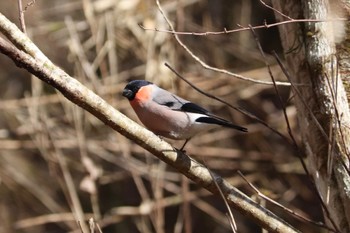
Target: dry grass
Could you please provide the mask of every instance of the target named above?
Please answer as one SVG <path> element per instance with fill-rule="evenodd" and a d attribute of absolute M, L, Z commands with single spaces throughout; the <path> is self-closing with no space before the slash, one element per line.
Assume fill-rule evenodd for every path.
<path fill-rule="evenodd" d="M 5 57 L 1 56 L 0 143 L 0 232 L 88 232 L 90 217 L 96 222 L 103 232 L 192 232 L 231 232 L 223 201 L 198 188 L 175 171 L 123 137 L 108 128 L 89 114 L 74 106 L 51 88 L 17 68 Z M 202 89 L 254 114 L 274 128 L 287 135 L 286 122 L 272 85 L 255 84 L 204 69 L 178 45 L 171 34 L 143 30 L 137 25 L 141 24 L 148 28 L 168 28 L 154 1 L 122 0 L 77 1 L 38 1 L 25 12 L 28 34 L 52 60 L 132 119 L 137 120 L 128 103 L 120 94 L 127 81 L 133 79 L 147 79 L 209 108 L 217 114 L 247 127 L 250 133 L 240 134 L 227 129 L 218 129 L 195 137 L 187 147 L 187 153 L 201 161 L 248 194 L 254 193 L 236 171 L 240 170 L 262 191 L 280 203 L 308 217 L 319 220 L 321 212 L 312 189 L 294 153 L 293 147 L 269 129 L 220 103 L 204 97 L 179 80 L 163 65 L 165 61 L 175 67 L 194 84 Z M 223 1 L 217 3 L 193 1 L 162 1 L 162 6 L 179 31 L 218 31 L 240 24 L 261 24 L 263 20 L 271 18 L 272 12 L 260 5 L 250 5 L 249 1 Z M 257 80 L 271 81 L 250 31 L 228 35 L 203 37 L 193 36 L 180 36 L 181 40 L 199 57 L 212 66 L 229 70 Z M 293 132 L 297 137 L 296 112 L 291 100 L 289 87 L 279 87 L 280 93 L 286 105 Z M 263 46 L 267 51 L 280 49 L 277 31 L 260 30 L 259 35 Z M 257 232 L 259 228 L 233 210 L 239 232 Z M 289 216 L 286 212 L 267 205 L 304 232 L 317 231 L 311 224 L 301 223 Z M 11 2 L 3 2 L 0 7 L 0 11 L 18 23 L 16 10 Z M 275 78 L 285 82 L 278 66 L 272 66 Z M 176 148 L 183 142 L 172 142 Z"/>

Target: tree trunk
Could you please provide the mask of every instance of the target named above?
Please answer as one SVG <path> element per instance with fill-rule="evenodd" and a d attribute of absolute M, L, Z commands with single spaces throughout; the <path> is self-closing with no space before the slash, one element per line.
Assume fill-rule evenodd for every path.
<path fill-rule="evenodd" d="M 293 89 L 295 96 L 294 100 L 298 111 L 298 119 L 305 152 L 307 159 L 307 168 L 315 184 L 317 191 L 323 200 L 324 206 L 325 219 L 332 225 L 336 225 L 337 229 L 343 232 L 350 232 L 350 198 L 349 153 L 350 139 L 349 134 L 350 120 L 349 107 L 346 93 L 348 69 L 347 61 L 343 58 L 349 58 L 349 51 L 345 49 L 346 38 L 337 44 L 336 41 L 341 34 L 336 27 L 343 24 L 338 21 L 323 22 L 293 23 L 279 26 L 280 34 L 286 58 L 286 66 L 293 84 L 296 85 Z M 308 19 L 333 19 L 344 15 L 334 16 L 334 9 L 345 9 L 346 5 L 340 2 L 331 1 L 323 0 L 304 0 L 300 1 L 290 0 L 272 0 L 274 8 L 295 19 L 301 18 Z M 276 11 L 275 15 L 279 22 L 287 19 Z M 343 23 L 344 29 L 348 26 Z M 330 6 L 330 2 L 335 5 Z"/>

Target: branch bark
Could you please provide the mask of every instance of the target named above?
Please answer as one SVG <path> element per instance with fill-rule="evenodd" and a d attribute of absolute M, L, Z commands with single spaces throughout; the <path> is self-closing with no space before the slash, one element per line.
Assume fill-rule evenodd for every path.
<path fill-rule="evenodd" d="M 293 227 L 268 210 L 259 205 L 219 176 L 211 172 L 204 166 L 181 152 L 174 151 L 173 147 L 149 131 L 134 122 L 112 107 L 102 99 L 75 79 L 53 64 L 16 26 L 9 21 L 0 13 L 0 30 L 16 47 L 10 44 L 0 37 L 0 52 L 4 54 L 13 60 L 17 66 L 24 68 L 45 82 L 57 89 L 68 99 L 91 113 L 107 125 L 133 141 L 192 180 L 198 185 L 206 189 L 215 194 L 219 193 L 216 185 L 216 183 L 223 193 L 229 204 L 244 215 L 249 217 L 261 226 L 271 232 L 297 232 Z"/>
<path fill-rule="evenodd" d="M 303 24 L 293 24 L 283 25 L 279 27 L 281 38 L 285 53 L 288 70 L 294 83 L 304 83 L 302 87 L 297 87 L 300 94 L 295 96 L 295 102 L 298 112 L 298 119 L 307 157 L 308 170 L 323 201 L 324 205 L 325 218 L 329 220 L 335 228 L 344 232 L 350 232 L 350 192 L 349 159 L 350 131 L 349 133 L 350 118 L 349 107 L 343 81 L 345 73 L 341 70 L 345 67 L 339 66 L 339 56 L 335 40 L 337 33 L 333 22 L 322 22 L 316 23 L 311 22 Z M 330 19 L 334 16 L 331 10 L 335 1 L 319 0 L 305 0 L 301 1 L 289 0 L 273 0 L 273 5 L 276 9 L 293 18 L 322 19 Z M 276 14 L 277 20 L 284 20 L 280 14 Z M 346 57 L 350 57 L 347 51 Z"/>

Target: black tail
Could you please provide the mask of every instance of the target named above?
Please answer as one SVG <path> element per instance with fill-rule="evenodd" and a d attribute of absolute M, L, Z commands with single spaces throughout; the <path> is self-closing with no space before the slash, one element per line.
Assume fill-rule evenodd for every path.
<path fill-rule="evenodd" d="M 220 125 L 226 127 L 231 128 L 244 132 L 248 132 L 247 128 L 235 125 L 230 122 L 220 118 L 216 117 L 200 117 L 196 119 L 196 122 L 200 122 L 209 124 L 213 124 Z"/>

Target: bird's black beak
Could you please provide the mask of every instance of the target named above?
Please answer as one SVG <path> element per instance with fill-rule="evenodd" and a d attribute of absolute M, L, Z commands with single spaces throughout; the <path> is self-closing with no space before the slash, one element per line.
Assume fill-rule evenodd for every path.
<path fill-rule="evenodd" d="M 134 99 L 135 95 L 130 89 L 124 89 L 122 93 L 122 95 L 128 99 L 129 100 L 130 100 Z"/>

